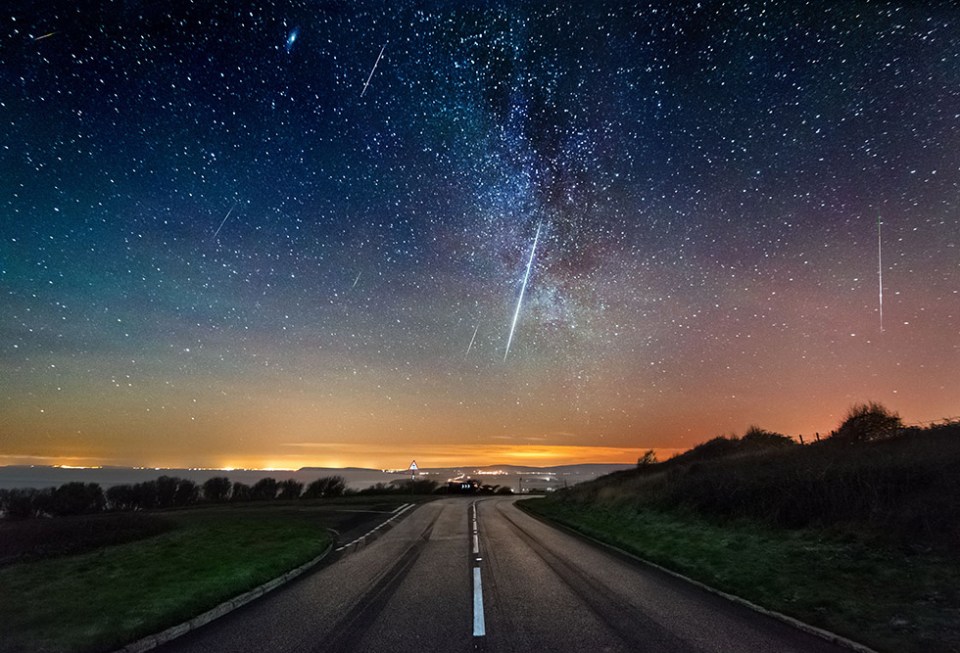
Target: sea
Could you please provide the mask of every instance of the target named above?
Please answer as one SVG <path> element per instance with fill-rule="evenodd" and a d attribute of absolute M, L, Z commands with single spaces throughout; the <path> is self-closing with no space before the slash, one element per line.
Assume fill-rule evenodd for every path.
<path fill-rule="evenodd" d="M 474 479 L 485 485 L 510 487 L 514 492 L 525 493 L 534 490 L 552 491 L 633 466 L 629 464 L 583 464 L 541 468 L 506 465 L 449 467 L 420 469 L 415 472 L 399 470 L 383 470 L 360 468 L 327 468 L 311 467 L 294 470 L 232 469 L 180 469 L 121 467 L 72 467 L 29 465 L 15 466 L 0 466 L 0 489 L 56 487 L 69 482 L 98 483 L 105 489 L 114 485 L 131 484 L 155 479 L 164 475 L 187 479 L 202 483 L 211 477 L 225 476 L 234 482 L 241 482 L 251 485 L 263 478 L 270 477 L 280 481 L 292 478 L 306 485 L 321 477 L 337 475 L 343 477 L 347 487 L 354 490 L 364 489 L 379 483 L 388 484 L 396 480 L 410 479 L 414 473 L 417 479 L 435 480 L 442 485 L 450 481 Z"/>

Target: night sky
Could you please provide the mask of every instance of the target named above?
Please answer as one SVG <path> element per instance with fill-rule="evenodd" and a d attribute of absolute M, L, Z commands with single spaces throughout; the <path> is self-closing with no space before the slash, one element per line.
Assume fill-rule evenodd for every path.
<path fill-rule="evenodd" d="M 854 401 L 879 400 L 911 423 L 960 416 L 960 14 L 949 2 L 685 3 L 35 2 L 14 0 L 0 20 L 0 462 L 290 468 L 305 465 L 420 466 L 460 463 L 631 462 L 644 449 L 675 450 L 755 425 L 795 436 L 831 431 Z"/>

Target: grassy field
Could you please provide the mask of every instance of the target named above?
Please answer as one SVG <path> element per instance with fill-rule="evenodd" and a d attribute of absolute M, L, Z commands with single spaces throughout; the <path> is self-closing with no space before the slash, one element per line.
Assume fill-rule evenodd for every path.
<path fill-rule="evenodd" d="M 883 538 L 834 529 L 781 529 L 748 520 L 712 520 L 688 510 L 637 509 L 632 507 L 550 499 L 522 502 L 523 507 L 607 543 L 722 590 L 887 652 L 943 653 L 960 651 L 960 561 L 955 554 L 898 546 Z"/>
<path fill-rule="evenodd" d="M 103 546 L 80 553 L 16 562 L 0 568 L 0 622 L 3 632 L 0 642 L 1 653 L 44 651 L 106 651 L 198 615 L 221 602 L 257 586 L 319 555 L 331 541 L 321 512 L 293 507 L 252 505 L 241 508 L 207 508 L 161 513 L 162 526 L 153 525 L 142 539 Z M 77 527 L 78 537 L 88 539 L 89 528 Z"/>

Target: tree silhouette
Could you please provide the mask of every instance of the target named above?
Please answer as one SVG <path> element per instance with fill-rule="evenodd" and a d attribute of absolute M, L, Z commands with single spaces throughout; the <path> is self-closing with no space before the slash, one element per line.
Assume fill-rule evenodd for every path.
<path fill-rule="evenodd" d="M 134 486 L 127 484 L 120 484 L 108 488 L 105 492 L 106 498 L 111 509 L 122 511 L 132 510 L 138 507 L 137 502 L 137 495 Z"/>
<path fill-rule="evenodd" d="M 303 498 L 329 498 L 342 496 L 346 488 L 345 480 L 340 475 L 335 476 L 323 477 L 310 483 L 303 494 Z"/>
<path fill-rule="evenodd" d="M 259 480 L 253 485 L 251 492 L 253 500 L 272 500 L 276 498 L 279 487 L 279 483 L 275 479 L 268 477 Z"/>
<path fill-rule="evenodd" d="M 303 489 L 303 484 L 293 479 L 286 479 L 279 484 L 279 499 L 295 499 L 299 498 Z"/>
<path fill-rule="evenodd" d="M 223 502 L 229 497 L 232 484 L 228 477 L 213 477 L 206 480 L 203 484 L 203 496 L 207 501 L 216 502 Z"/>
<path fill-rule="evenodd" d="M 236 501 L 240 502 L 245 501 L 249 501 L 253 499 L 252 488 L 247 484 L 240 482 L 234 482 L 232 488 L 231 501 Z"/>
<path fill-rule="evenodd" d="M 25 519 L 31 517 L 35 514 L 35 507 L 34 500 L 39 491 L 33 488 L 22 488 L 20 489 L 12 489 L 5 491 L 2 507 L 7 518 L 15 520 Z"/>
<path fill-rule="evenodd" d="M 185 506 L 193 504 L 197 502 L 199 498 L 200 487 L 194 481 L 187 479 L 178 479 L 177 489 L 174 496 L 174 504 L 177 506 Z"/>
<path fill-rule="evenodd" d="M 172 507 L 175 503 L 176 494 L 180 479 L 164 475 L 156 479 L 157 493 L 157 506 L 161 508 Z"/>
<path fill-rule="evenodd" d="M 134 498 L 134 504 L 135 508 L 143 510 L 148 510 L 158 506 L 158 500 L 159 492 L 157 479 L 134 484 L 133 488 Z"/>
<path fill-rule="evenodd" d="M 62 485 L 53 491 L 49 508 L 50 513 L 57 516 L 76 515 L 101 511 L 105 505 L 105 497 L 99 484 L 93 483 L 71 482 Z"/>

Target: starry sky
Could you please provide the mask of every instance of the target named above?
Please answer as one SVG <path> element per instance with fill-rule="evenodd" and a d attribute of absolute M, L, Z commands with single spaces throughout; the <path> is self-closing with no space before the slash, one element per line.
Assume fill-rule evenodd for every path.
<path fill-rule="evenodd" d="M 741 433 L 752 424 L 794 436 L 829 432 L 855 401 L 879 400 L 914 424 L 960 415 L 960 14 L 950 3 L 880 2 L 295 2 L 13 1 L 0 24 L 0 463 L 290 467 L 321 465 L 399 466 L 498 463 L 630 462 L 649 447 L 668 455 L 716 435 Z"/>

